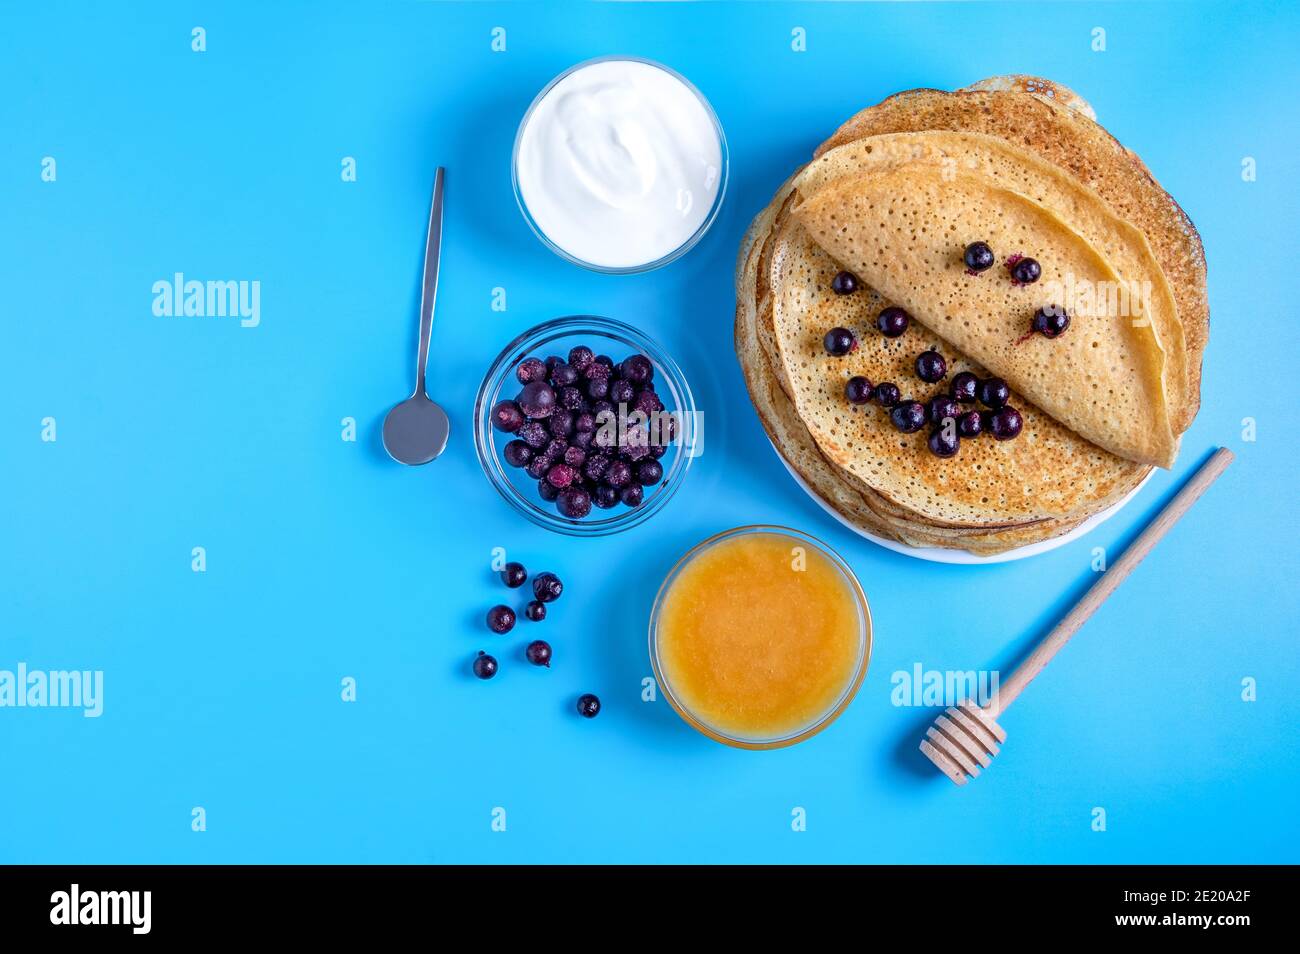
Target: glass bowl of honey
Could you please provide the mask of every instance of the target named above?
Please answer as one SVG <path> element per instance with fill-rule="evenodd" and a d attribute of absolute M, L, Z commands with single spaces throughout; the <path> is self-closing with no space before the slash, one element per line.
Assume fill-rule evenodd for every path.
<path fill-rule="evenodd" d="M 649 644 L 652 667 L 661 692 L 686 723 L 716 741 L 741 748 L 762 749 L 783 747 L 805 740 L 830 725 L 850 704 L 866 673 L 872 647 L 872 624 L 867 598 L 851 569 L 832 549 L 808 534 L 781 526 L 753 525 L 726 530 L 697 544 L 675 564 L 659 590 L 650 619 Z"/>

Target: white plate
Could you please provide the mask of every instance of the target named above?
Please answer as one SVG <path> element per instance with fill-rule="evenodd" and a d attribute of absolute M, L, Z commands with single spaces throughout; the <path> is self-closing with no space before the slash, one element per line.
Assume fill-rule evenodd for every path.
<path fill-rule="evenodd" d="M 802 489 L 828 513 L 853 532 L 889 550 L 907 556 L 931 562 L 965 565 L 994 564 L 1015 561 L 1039 555 L 1065 545 L 1085 535 L 1116 514 L 1134 498 L 1155 473 L 1154 467 L 1136 488 L 1114 505 L 1094 515 L 1070 531 L 1057 537 L 1016 548 L 995 555 L 981 556 L 963 550 L 934 547 L 913 547 L 869 532 L 855 525 L 819 496 L 790 465 L 773 444 L 773 451 Z"/>

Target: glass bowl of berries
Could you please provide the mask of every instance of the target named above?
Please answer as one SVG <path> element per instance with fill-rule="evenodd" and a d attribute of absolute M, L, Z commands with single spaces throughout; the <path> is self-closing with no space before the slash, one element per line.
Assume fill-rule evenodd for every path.
<path fill-rule="evenodd" d="M 484 474 L 505 500 L 531 522 L 563 534 L 599 537 L 643 523 L 666 504 L 682 481 L 699 446 L 696 410 L 689 386 L 676 362 L 645 334 L 630 325 L 600 316 L 580 315 L 554 319 L 534 327 L 509 343 L 492 363 L 478 391 L 475 406 L 475 446 Z"/>

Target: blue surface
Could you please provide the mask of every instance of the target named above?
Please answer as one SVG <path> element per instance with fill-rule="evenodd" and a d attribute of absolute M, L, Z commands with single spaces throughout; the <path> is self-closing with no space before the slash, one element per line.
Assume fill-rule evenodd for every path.
<path fill-rule="evenodd" d="M 0 669 L 103 669 L 104 714 L 95 720 L 66 709 L 0 709 L 0 861 L 45 862 L 850 862 L 1300 862 L 1297 814 L 1297 547 L 1295 401 L 1298 131 L 1300 13 L 1283 5 L 757 5 L 157 4 L 23 3 L 0 12 L 0 501 Z M 764 440 L 731 350 L 732 263 L 743 228 L 791 168 L 856 109 L 914 85 L 953 88 L 992 73 L 1049 75 L 1083 92 L 1118 139 L 1137 150 L 1201 228 L 1210 265 L 1214 334 L 1205 362 L 1204 404 L 1173 473 L 1160 473 L 1129 509 L 1086 539 L 1032 561 L 982 569 L 930 565 L 883 551 L 837 525 L 798 490 Z M 696 735 L 661 701 L 642 703 L 646 615 L 664 570 L 700 537 L 746 522 L 787 522 L 823 537 L 854 565 L 872 601 L 878 641 L 859 698 L 829 731 L 788 751 L 735 752 Z M 668 508 L 635 532 L 599 540 L 567 540 L 522 522 L 492 491 L 473 458 L 472 395 L 491 357 L 517 332 L 558 314 L 587 311 L 639 323 L 681 362 L 707 418 L 707 449 Z M 515 209 L 508 168 L 514 125 L 539 87 L 572 62 L 613 51 L 648 56 L 680 69 L 710 98 L 730 138 L 733 186 L 714 230 L 683 261 L 639 278 L 589 274 L 544 250 Z M 895 670 L 997 667 L 1016 657 L 1091 579 L 1092 548 L 1118 549 L 1212 448 L 1223 443 L 1239 460 L 1002 720 L 1011 739 L 990 773 L 959 792 L 912 752 L 930 711 L 890 705 Z M 446 239 L 430 388 L 454 419 L 447 455 L 419 470 L 392 465 L 377 440 L 382 414 L 408 389 L 429 184 L 436 164 L 448 166 Z M 569 589 L 540 629 L 556 644 L 556 668 L 538 672 L 519 660 L 530 623 L 504 640 L 484 632 L 481 614 L 504 593 L 488 570 L 493 548 L 564 578 Z M 261 281 L 261 323 L 153 317 L 151 285 L 180 271 L 192 278 Z M 475 649 L 497 650 L 502 675 L 483 685 L 468 673 Z M 599 692 L 606 711 L 589 723 L 571 712 L 580 691 Z M 507 28 L 507 52 L 490 51 L 492 27 Z M 342 157 L 356 157 L 357 182 L 341 182 Z M 191 51 L 191 27 L 206 28 L 207 52 Z M 343 678 L 357 679 L 358 702 L 340 701 Z M 807 52 L 790 51 L 793 27 L 807 29 Z M 207 572 L 191 572 L 194 546 L 206 547 Z M 1258 702 L 1241 701 L 1244 677 L 1257 679 Z M 41 181 L 44 156 L 57 159 L 57 181 Z M 1093 27 L 1107 30 L 1106 52 L 1090 50 Z M 44 417 L 56 418 L 57 442 L 41 441 Z M 1244 156 L 1257 160 L 1258 181 L 1242 181 Z M 207 831 L 191 831 L 193 807 L 206 809 Z M 507 312 L 490 309 L 496 286 L 507 289 Z M 341 440 L 341 419 L 351 416 L 359 439 Z M 1106 832 L 1092 831 L 1093 808 L 1106 809 Z M 807 831 L 792 831 L 794 808 L 806 809 Z M 1243 441 L 1243 418 L 1256 420 L 1258 440 Z"/>

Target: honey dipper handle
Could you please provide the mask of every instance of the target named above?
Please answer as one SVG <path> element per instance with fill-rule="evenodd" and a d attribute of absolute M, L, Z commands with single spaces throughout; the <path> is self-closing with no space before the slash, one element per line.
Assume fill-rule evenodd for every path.
<path fill-rule="evenodd" d="M 999 688 L 995 701 L 989 708 L 994 717 L 1006 710 L 1022 691 L 1045 667 L 1087 620 L 1223 472 L 1235 456 L 1230 449 L 1220 448 L 1208 459 L 1124 552 L 1118 560 L 1109 567 L 1069 612 Z"/>

